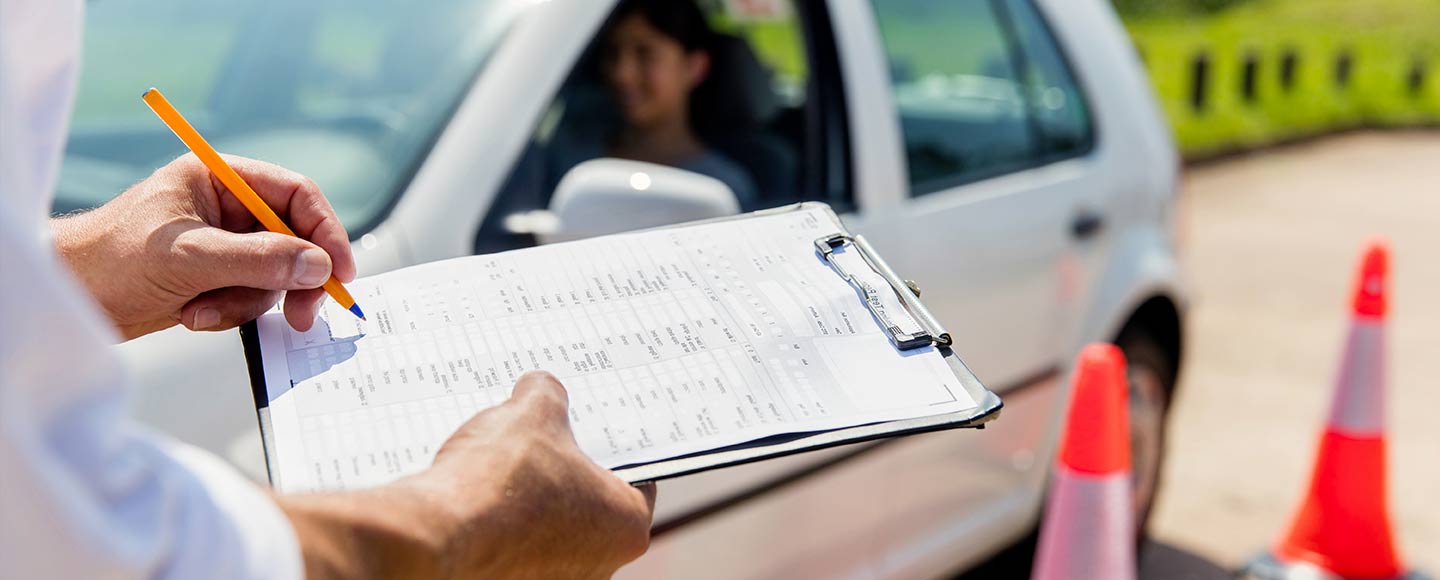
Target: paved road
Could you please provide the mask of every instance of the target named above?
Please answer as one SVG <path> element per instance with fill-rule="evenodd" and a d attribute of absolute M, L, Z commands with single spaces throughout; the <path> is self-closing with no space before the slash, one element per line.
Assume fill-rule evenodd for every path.
<path fill-rule="evenodd" d="M 1210 578 L 1214 569 L 1234 566 L 1275 539 L 1290 517 L 1310 469 L 1315 438 L 1323 420 L 1348 314 L 1348 294 L 1360 246 L 1370 236 L 1383 233 L 1393 243 L 1391 321 L 1389 332 L 1389 423 L 1391 507 L 1403 557 L 1433 574 L 1440 573 L 1440 132 L 1358 133 L 1191 169 L 1188 174 L 1188 244 L 1183 254 L 1194 295 L 1187 336 L 1187 359 L 1171 424 L 1168 463 L 1151 533 L 1162 545 L 1147 567 L 1146 578 Z"/>

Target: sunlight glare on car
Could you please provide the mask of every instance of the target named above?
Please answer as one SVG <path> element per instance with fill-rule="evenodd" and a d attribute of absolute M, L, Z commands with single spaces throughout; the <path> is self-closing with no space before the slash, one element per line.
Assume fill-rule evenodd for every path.
<path fill-rule="evenodd" d="M 651 178 L 646 172 L 636 172 L 631 175 L 629 182 L 631 187 L 638 191 L 643 191 L 648 189 L 651 184 Z"/>

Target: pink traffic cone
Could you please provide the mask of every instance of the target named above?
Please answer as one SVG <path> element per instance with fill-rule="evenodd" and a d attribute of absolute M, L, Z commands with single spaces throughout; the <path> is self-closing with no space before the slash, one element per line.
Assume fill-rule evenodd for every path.
<path fill-rule="evenodd" d="M 1134 580 L 1136 573 L 1128 415 L 1128 389 L 1124 356 L 1118 347 L 1108 344 L 1092 344 L 1084 348 L 1078 357 L 1073 398 L 1062 438 L 1033 570 L 1033 580 Z"/>

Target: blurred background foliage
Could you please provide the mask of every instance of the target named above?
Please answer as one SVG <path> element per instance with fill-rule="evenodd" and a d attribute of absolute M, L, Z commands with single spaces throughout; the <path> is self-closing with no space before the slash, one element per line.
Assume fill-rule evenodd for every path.
<path fill-rule="evenodd" d="M 1117 10 L 1124 16 L 1175 15 L 1186 15 L 1209 14 L 1240 4 L 1248 2 L 1253 0 L 1113 0 Z"/>
<path fill-rule="evenodd" d="M 1356 127 L 1440 126 L 1440 0 L 1113 0 L 1133 39 L 1186 157 L 1197 158 Z"/>

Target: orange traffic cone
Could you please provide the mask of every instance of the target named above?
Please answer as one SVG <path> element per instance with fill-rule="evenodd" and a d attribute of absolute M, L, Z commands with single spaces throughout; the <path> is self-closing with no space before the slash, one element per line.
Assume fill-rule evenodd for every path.
<path fill-rule="evenodd" d="M 1128 417 L 1128 389 L 1124 354 L 1113 344 L 1093 344 L 1085 347 L 1078 356 L 1073 397 L 1060 447 L 1033 570 L 1033 580 L 1085 579 L 1128 580 L 1136 578 L 1136 565 L 1130 469 L 1131 465 Z"/>
<path fill-rule="evenodd" d="M 1322 435 L 1307 494 L 1289 528 L 1271 550 L 1248 564 L 1244 571 L 1261 579 L 1309 578 L 1380 579 L 1402 578 L 1403 570 L 1396 553 L 1389 524 L 1384 426 L 1384 327 L 1389 246 L 1382 240 L 1370 242 L 1361 266 L 1353 300 L 1354 317 L 1331 404 L 1329 419 Z"/>

